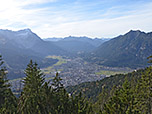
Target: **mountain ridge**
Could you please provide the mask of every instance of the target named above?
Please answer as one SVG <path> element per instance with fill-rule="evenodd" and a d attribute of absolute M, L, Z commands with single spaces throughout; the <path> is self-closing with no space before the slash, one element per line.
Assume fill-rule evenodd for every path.
<path fill-rule="evenodd" d="M 56 45 L 63 49 L 69 51 L 67 52 L 76 53 L 83 53 L 90 52 L 100 45 L 104 42 L 110 40 L 108 39 L 102 39 L 96 38 L 94 39 L 84 36 L 77 37 L 73 36 L 68 36 L 70 37 L 66 37 L 57 39 L 58 38 L 54 39 L 56 38 L 50 39 L 52 38 L 44 39 L 46 41 L 50 41 L 54 43 Z"/>
<path fill-rule="evenodd" d="M 152 32 L 147 33 L 139 31 L 140 30 L 134 31 L 132 30 L 127 33 L 114 38 L 106 42 L 101 45 L 90 54 L 91 57 L 85 58 L 86 60 L 90 61 L 95 62 L 102 65 L 120 67 L 143 67 L 147 65 L 148 65 L 146 61 L 147 61 L 147 57 L 151 55 L 152 51 Z"/>
<path fill-rule="evenodd" d="M 26 67 L 26 65 L 31 59 L 41 65 L 44 62 L 42 62 L 45 58 L 46 56 L 51 55 L 65 55 L 66 53 L 66 51 L 57 46 L 50 42 L 43 41 L 39 36 L 34 33 L 29 29 L 25 29 L 23 30 L 16 31 L 6 30 L 0 30 L 0 53 L 4 59 L 5 63 L 6 67 L 7 66 L 10 73 L 8 74 L 15 74 L 12 72 L 21 72 L 23 68 L 24 70 Z M 12 77 L 10 78 L 18 77 L 14 75 L 13 76 L 9 76 L 9 78 Z M 53 58 L 52 61 L 54 61 Z"/>

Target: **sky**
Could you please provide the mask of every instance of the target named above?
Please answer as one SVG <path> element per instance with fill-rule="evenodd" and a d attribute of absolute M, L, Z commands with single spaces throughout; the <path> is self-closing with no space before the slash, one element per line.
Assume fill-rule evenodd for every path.
<path fill-rule="evenodd" d="M 40 36 L 41 38 L 56 37 L 79 36 L 85 36 L 93 38 L 111 38 L 127 32 L 131 30 L 139 30 L 147 32 L 152 32 L 152 0 L 0 0 L 0 29 L 18 30 L 23 29 L 30 28 L 34 32 Z"/>

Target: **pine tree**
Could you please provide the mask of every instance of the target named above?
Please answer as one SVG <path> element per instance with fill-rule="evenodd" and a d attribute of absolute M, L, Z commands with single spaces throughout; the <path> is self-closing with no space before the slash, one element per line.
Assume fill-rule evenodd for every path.
<path fill-rule="evenodd" d="M 121 93 L 120 92 L 120 88 L 117 88 L 114 94 L 110 99 L 104 106 L 104 110 L 101 112 L 104 114 L 122 114 L 123 110 L 122 107 L 122 103 L 120 97 Z"/>
<path fill-rule="evenodd" d="M 127 78 L 122 86 L 121 93 L 121 97 L 120 98 L 123 105 L 122 108 L 123 106 L 123 113 L 126 114 L 137 114 L 137 112 L 135 108 L 135 103 L 136 105 L 135 101 L 135 97 L 134 90 L 135 92 L 133 85 L 132 87 L 130 82 L 129 84 L 129 80 L 128 82 Z"/>
<path fill-rule="evenodd" d="M 69 110 L 70 110 L 69 103 L 70 105 L 70 100 L 68 99 L 70 99 L 68 94 L 65 89 L 62 83 L 61 82 L 62 79 L 60 78 L 58 73 L 56 73 L 56 75 L 52 82 L 52 86 L 53 90 L 54 101 L 53 101 L 55 105 L 54 105 L 55 107 L 54 108 L 56 109 L 56 113 L 61 114 L 65 114 L 70 113 Z"/>
<path fill-rule="evenodd" d="M 108 93 L 109 92 L 105 89 L 104 85 L 102 88 L 102 92 L 99 94 L 97 102 L 94 104 L 94 110 L 97 112 L 101 112 L 103 109 L 104 105 L 104 103 L 105 105 L 108 100 L 110 96 Z"/>
<path fill-rule="evenodd" d="M 62 79 L 59 77 L 59 73 L 57 72 L 55 77 L 54 78 L 52 82 L 53 91 L 56 92 L 58 92 L 64 89 L 62 82 L 61 84 Z"/>
<path fill-rule="evenodd" d="M 80 91 L 79 95 L 78 95 L 73 98 L 73 96 L 71 97 L 72 99 L 71 110 L 72 108 L 71 113 L 72 114 L 93 114 L 94 112 L 93 111 L 92 104 L 91 104 L 86 100 L 84 96 L 83 97 Z"/>
<path fill-rule="evenodd" d="M 5 74 L 6 69 L 3 67 L 2 66 L 4 62 L 3 63 L 2 58 L 0 54 L 0 108 L 2 108 L 2 104 L 4 103 L 5 96 L 5 92 L 8 88 L 9 86 L 10 88 L 10 85 L 6 83 L 9 81 L 6 79 L 6 72 Z"/>
<path fill-rule="evenodd" d="M 5 114 L 10 114 L 14 113 L 15 114 L 17 111 L 17 99 L 12 92 L 11 89 L 7 89 L 6 94 L 6 96 L 4 100 L 5 100 L 4 105 L 3 103 L 3 108 L 2 113 Z"/>
<path fill-rule="evenodd" d="M 137 94 L 138 92 L 137 96 L 137 100 L 136 98 L 137 102 L 137 107 L 140 113 L 145 114 L 152 114 L 152 66 L 150 66 L 145 72 L 142 76 L 140 82 L 139 80 L 139 84 L 137 86 Z"/>
<path fill-rule="evenodd" d="M 21 97 L 19 99 L 18 109 L 18 113 L 35 114 L 39 114 L 44 113 L 44 108 L 42 102 L 43 97 L 42 94 L 42 89 L 45 79 L 43 74 L 40 69 L 39 69 L 37 64 L 32 62 L 32 60 L 31 60 L 27 67 L 25 71 L 26 76 L 24 80 L 23 81 L 24 85 L 23 90 L 21 94 Z"/>
<path fill-rule="evenodd" d="M 17 104 L 17 100 L 15 96 L 13 94 L 10 88 L 10 84 L 9 84 L 7 79 L 6 76 L 6 69 L 7 68 L 3 67 L 3 63 L 4 63 L 1 56 L 0 57 L 0 113 L 2 114 L 15 113 L 16 111 Z"/>
<path fill-rule="evenodd" d="M 131 85 L 128 81 L 127 79 L 126 79 L 123 85 L 121 86 L 123 87 L 117 87 L 116 91 L 115 91 L 113 96 L 110 98 L 109 102 L 106 103 L 104 107 L 104 111 L 103 109 L 102 113 L 107 114 L 107 113 L 110 114 L 137 114 L 137 112 L 135 108 L 135 96 L 133 87 L 131 87 Z"/>
<path fill-rule="evenodd" d="M 42 88 L 42 104 L 41 102 L 42 106 L 43 104 L 44 110 L 43 112 L 46 114 L 50 114 L 49 113 L 53 114 L 55 112 L 54 103 L 54 99 L 53 90 L 51 86 L 49 86 L 50 82 L 49 80 L 49 82 L 45 82 L 45 83 Z"/>
<path fill-rule="evenodd" d="M 136 100 L 137 104 L 136 105 L 137 110 L 138 108 L 139 113 L 146 114 L 152 114 L 152 66 L 149 67 L 145 69 L 147 70 L 142 74 L 141 78 L 138 83 L 137 85 L 136 92 L 137 93 Z M 147 61 L 150 63 L 152 63 L 152 60 Z M 150 57 L 147 58 L 150 59 L 152 58 L 152 57 L 151 55 Z"/>

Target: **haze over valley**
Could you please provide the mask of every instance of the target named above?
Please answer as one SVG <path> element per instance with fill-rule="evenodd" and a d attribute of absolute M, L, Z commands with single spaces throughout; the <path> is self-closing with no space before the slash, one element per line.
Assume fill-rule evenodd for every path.
<path fill-rule="evenodd" d="M 5 62 L 5 66 L 7 67 L 8 71 L 8 77 L 11 81 L 13 85 L 18 85 L 24 76 L 24 70 L 27 64 L 31 59 L 37 62 L 42 70 L 45 74 L 48 80 L 52 79 L 58 71 L 62 78 L 63 83 L 65 86 L 76 85 L 84 82 L 100 80 L 108 76 L 119 73 L 125 73 L 133 71 L 135 69 L 143 68 L 148 66 L 147 57 L 150 56 L 152 44 L 151 43 L 152 37 L 152 33 L 147 33 L 139 31 L 140 30 L 134 31 L 132 30 L 127 33 L 114 38 L 108 39 L 96 38 L 94 39 L 86 37 L 77 37 L 71 36 L 64 38 L 53 38 L 51 41 L 51 38 L 45 39 L 40 38 L 36 33 L 34 33 L 29 29 L 20 30 L 18 31 L 4 30 L 0 29 L 0 40 L 1 46 L 0 50 Z"/>
<path fill-rule="evenodd" d="M 0 3 L 0 114 L 152 114 L 152 0 L 2 0 Z"/>

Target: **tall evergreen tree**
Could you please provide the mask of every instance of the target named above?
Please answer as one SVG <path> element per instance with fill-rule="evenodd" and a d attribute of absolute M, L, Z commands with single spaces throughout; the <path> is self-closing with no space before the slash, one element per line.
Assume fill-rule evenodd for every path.
<path fill-rule="evenodd" d="M 54 78 L 52 82 L 53 91 L 56 92 L 60 91 L 64 89 L 63 84 L 61 82 L 62 79 L 60 77 L 58 72 L 57 72 L 55 77 Z"/>
<path fill-rule="evenodd" d="M 24 85 L 23 90 L 21 94 L 21 97 L 19 99 L 18 109 L 18 113 L 35 114 L 39 114 L 44 113 L 44 108 L 42 104 L 42 88 L 45 80 L 44 76 L 37 64 L 32 62 L 32 59 L 29 64 L 28 64 L 26 69 L 25 72 L 26 76 L 24 80 L 23 81 Z"/>
<path fill-rule="evenodd" d="M 123 110 L 122 107 L 122 103 L 120 97 L 121 93 L 120 92 L 120 88 L 117 88 L 114 94 L 110 99 L 104 106 L 104 110 L 101 112 L 104 114 L 122 114 Z"/>
<path fill-rule="evenodd" d="M 6 83 L 9 81 L 6 79 L 6 69 L 3 67 L 2 66 L 4 62 L 3 63 L 2 58 L 0 54 L 0 109 L 2 106 L 3 103 L 4 105 L 5 93 L 6 91 L 10 85 Z"/>
<path fill-rule="evenodd" d="M 136 105 L 135 101 L 135 97 L 134 90 L 135 92 L 133 85 L 132 87 L 130 82 L 129 84 L 129 82 L 126 78 L 126 80 L 122 86 L 122 89 L 120 90 L 121 94 L 121 97 L 120 98 L 123 105 L 122 104 L 123 109 L 123 113 L 126 114 L 137 114 L 137 112 L 135 108 L 135 103 Z"/>
<path fill-rule="evenodd" d="M 55 112 L 54 109 L 55 111 L 54 106 L 54 101 L 53 103 L 54 100 L 53 91 L 51 86 L 49 86 L 50 82 L 45 82 L 42 88 L 42 100 L 41 104 L 42 104 L 44 108 L 44 112 L 43 110 L 44 114 L 49 114 L 49 113 L 53 114 Z"/>
<path fill-rule="evenodd" d="M 141 78 L 138 83 L 137 85 L 136 94 L 137 92 L 137 97 L 136 99 L 137 105 L 136 105 L 139 112 L 143 114 L 152 114 L 152 66 L 150 66 L 150 68 L 149 66 L 143 74 L 142 74 Z M 152 63 L 152 59 L 151 61 L 152 56 L 150 56 L 148 57 L 149 61 L 147 62 Z"/>
<path fill-rule="evenodd" d="M 137 100 L 136 98 L 137 102 L 137 107 L 140 113 L 145 114 L 152 114 L 152 66 L 150 66 L 145 72 L 142 76 L 140 81 L 139 82 L 137 86 Z"/>
<path fill-rule="evenodd" d="M 71 112 L 69 112 L 70 110 L 70 106 L 69 108 L 70 99 L 69 101 L 70 98 L 63 85 L 61 82 L 62 79 L 60 78 L 59 73 L 56 73 L 56 75 L 52 82 L 53 94 L 54 98 L 54 102 L 55 106 L 54 104 L 56 111 L 56 113 L 59 114 L 66 114 Z"/>
<path fill-rule="evenodd" d="M 10 88 L 10 84 L 9 84 L 7 79 L 6 74 L 7 71 L 5 67 L 3 67 L 3 63 L 4 63 L 0 54 L 0 113 L 3 114 L 14 113 L 16 112 L 17 104 L 17 100 L 15 96 L 13 94 Z"/>
<path fill-rule="evenodd" d="M 114 94 L 110 99 L 108 103 L 105 104 L 104 109 L 102 112 L 105 114 L 108 114 L 106 113 L 111 114 L 138 114 L 137 110 L 135 108 L 135 96 L 134 91 L 132 86 L 131 88 L 131 84 L 128 82 L 127 78 L 126 80 L 122 86 L 123 87 L 118 87 Z"/>
<path fill-rule="evenodd" d="M 104 103 L 105 105 L 108 100 L 110 96 L 108 92 L 103 85 L 102 90 L 103 91 L 99 94 L 97 102 L 94 104 L 94 110 L 97 112 L 101 111 L 100 112 L 103 110 L 104 106 Z"/>

